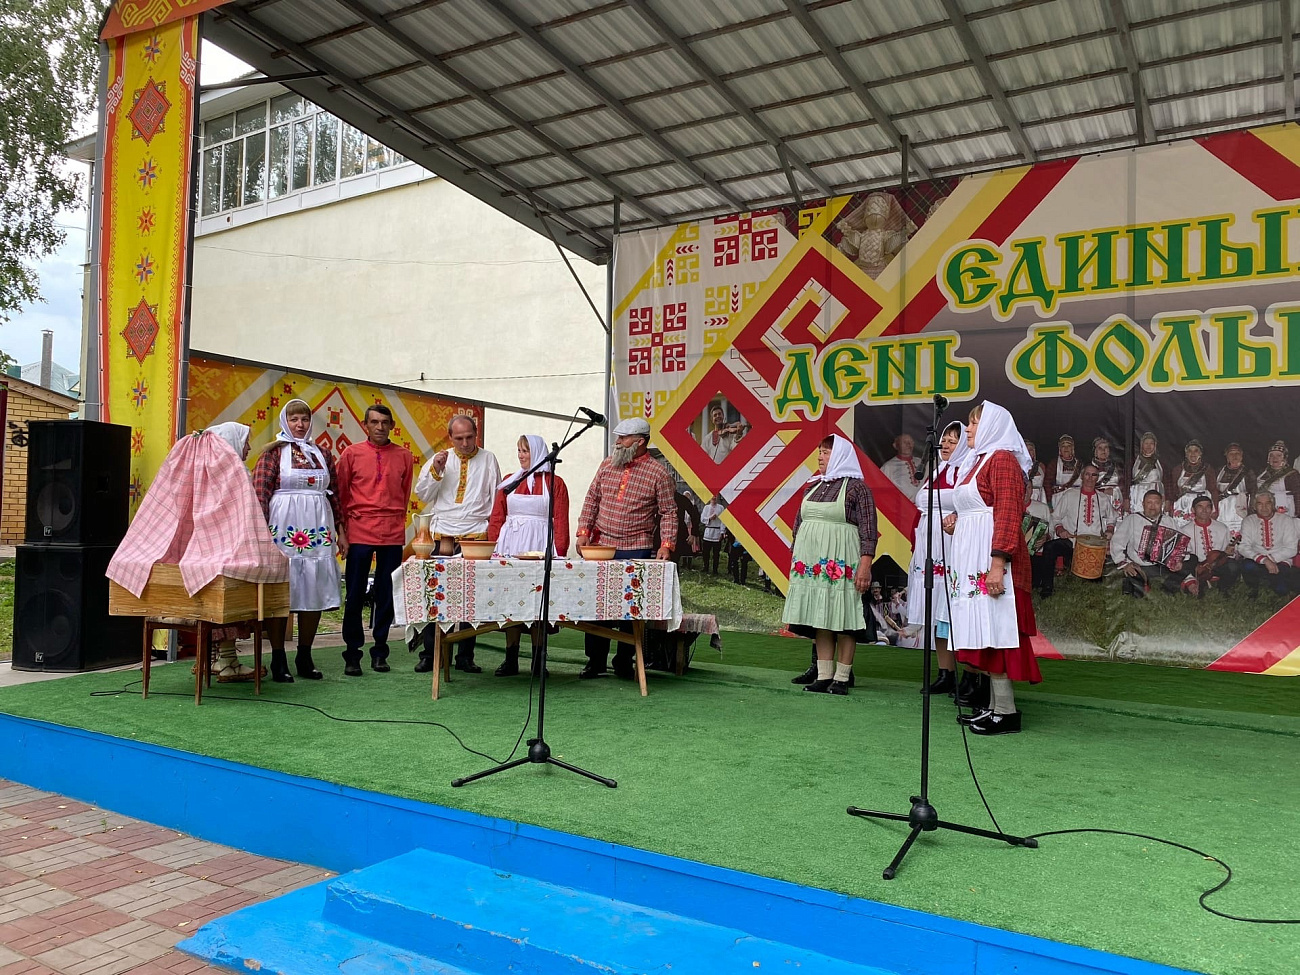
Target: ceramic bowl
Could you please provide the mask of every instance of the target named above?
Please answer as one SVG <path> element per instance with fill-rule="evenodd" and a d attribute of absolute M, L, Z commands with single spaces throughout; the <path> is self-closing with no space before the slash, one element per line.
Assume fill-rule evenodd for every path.
<path fill-rule="evenodd" d="M 616 551 L 615 546 L 593 545 L 580 546 L 580 553 L 583 559 L 590 561 L 604 561 L 613 559 Z"/>
<path fill-rule="evenodd" d="M 493 541 L 479 540 L 461 540 L 460 545 L 461 553 L 464 558 L 472 560 L 486 560 L 492 556 L 495 545 Z"/>

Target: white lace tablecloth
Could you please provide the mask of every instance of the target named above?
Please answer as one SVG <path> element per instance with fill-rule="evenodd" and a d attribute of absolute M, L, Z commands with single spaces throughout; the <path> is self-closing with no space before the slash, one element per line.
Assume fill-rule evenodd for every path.
<path fill-rule="evenodd" d="M 393 574 L 394 606 L 397 626 L 435 621 L 446 631 L 461 622 L 531 622 L 540 619 L 543 564 L 540 560 L 499 559 L 473 560 L 450 558 L 405 561 Z M 592 561 L 559 558 L 553 563 L 549 619 L 553 622 L 612 620 L 666 621 L 672 631 L 681 625 L 683 616 L 677 566 L 671 562 L 646 560 Z"/>

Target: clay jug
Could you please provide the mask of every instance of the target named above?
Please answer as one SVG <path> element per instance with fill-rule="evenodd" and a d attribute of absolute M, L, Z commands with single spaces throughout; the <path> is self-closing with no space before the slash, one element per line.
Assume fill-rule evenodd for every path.
<path fill-rule="evenodd" d="M 415 533 L 410 546 L 418 559 L 427 560 L 436 547 L 436 543 L 430 531 L 432 516 L 424 514 L 414 516 Z"/>

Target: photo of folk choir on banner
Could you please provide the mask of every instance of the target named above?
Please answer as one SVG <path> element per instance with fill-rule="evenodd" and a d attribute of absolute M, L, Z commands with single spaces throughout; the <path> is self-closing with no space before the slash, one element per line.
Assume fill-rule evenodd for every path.
<path fill-rule="evenodd" d="M 427 623 L 436 627 L 433 698 L 439 695 L 439 675 L 449 657 L 449 646 L 482 633 L 541 620 L 543 561 L 538 557 L 474 559 L 452 556 L 406 560 L 392 575 L 396 625 L 413 628 Z M 677 566 L 670 561 L 638 559 L 592 561 L 558 557 L 553 560 L 549 616 L 552 623 L 632 645 L 635 652 L 636 677 L 642 697 L 647 694 L 644 657 L 644 632 L 647 624 L 675 632 L 682 626 L 683 614 Z M 630 633 L 607 625 L 615 621 L 630 624 Z M 470 628 L 457 630 L 458 624 L 469 624 Z"/>

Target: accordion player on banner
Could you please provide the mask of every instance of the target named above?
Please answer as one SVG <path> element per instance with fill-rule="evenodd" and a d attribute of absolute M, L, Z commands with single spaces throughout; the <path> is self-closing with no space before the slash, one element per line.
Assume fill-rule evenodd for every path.
<path fill-rule="evenodd" d="M 1160 492 L 1152 488 L 1142 498 L 1142 511 L 1128 515 L 1120 522 L 1111 539 L 1110 550 L 1111 557 L 1123 576 L 1123 592 L 1141 599 L 1151 589 L 1158 587 L 1172 594 L 1183 588 L 1191 589 L 1195 581 L 1196 557 L 1190 553 L 1191 539 L 1165 511 L 1164 500 Z"/>

